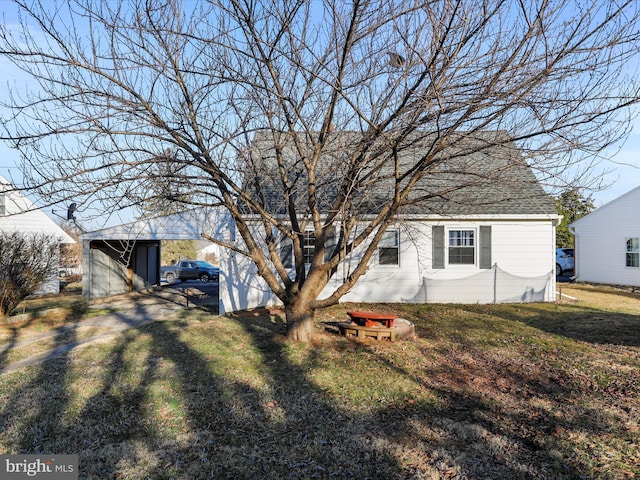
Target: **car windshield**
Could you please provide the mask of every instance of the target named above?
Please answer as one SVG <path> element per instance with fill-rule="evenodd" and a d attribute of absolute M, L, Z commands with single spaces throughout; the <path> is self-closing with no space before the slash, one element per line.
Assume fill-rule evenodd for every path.
<path fill-rule="evenodd" d="M 204 261 L 197 261 L 196 263 L 201 267 L 208 268 L 212 268 L 214 269 L 218 267 L 216 267 L 209 263 Z"/>

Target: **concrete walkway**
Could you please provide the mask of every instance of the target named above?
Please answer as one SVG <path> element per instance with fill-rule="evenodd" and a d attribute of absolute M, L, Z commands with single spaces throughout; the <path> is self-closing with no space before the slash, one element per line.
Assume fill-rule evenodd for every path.
<path fill-rule="evenodd" d="M 66 332 L 88 327 L 95 327 L 108 328 L 106 332 L 79 341 L 71 342 L 0 367 L 0 376 L 27 366 L 38 364 L 56 358 L 84 345 L 109 338 L 129 328 L 136 328 L 165 318 L 186 305 L 185 298 L 173 292 L 154 291 L 150 292 L 123 295 L 92 304 L 92 308 L 98 308 L 102 305 L 117 310 L 113 313 L 103 315 L 79 321 L 24 340 L 8 344 L 0 348 L 0 356 L 10 350 L 62 335 Z"/>

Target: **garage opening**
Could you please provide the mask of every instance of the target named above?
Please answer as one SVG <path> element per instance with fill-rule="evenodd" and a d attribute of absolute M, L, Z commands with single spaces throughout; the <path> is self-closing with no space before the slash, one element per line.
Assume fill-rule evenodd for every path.
<path fill-rule="evenodd" d="M 151 218 L 83 234 L 83 294 L 89 300 L 155 287 L 178 290 L 193 305 L 200 305 L 219 310 L 219 282 L 224 273 L 219 270 L 221 251 L 215 243 L 203 239 L 201 231 L 211 236 L 229 240 L 233 230 L 233 225 L 225 211 L 218 209 L 195 209 L 166 216 Z M 217 268 L 218 276 L 175 277 L 172 282 L 167 282 L 162 269 L 163 249 L 173 241 L 188 242 L 198 246 L 186 260 L 208 261 Z M 185 255 L 175 257 L 173 263 L 183 260 Z M 164 263 L 171 264 L 169 259 Z"/>

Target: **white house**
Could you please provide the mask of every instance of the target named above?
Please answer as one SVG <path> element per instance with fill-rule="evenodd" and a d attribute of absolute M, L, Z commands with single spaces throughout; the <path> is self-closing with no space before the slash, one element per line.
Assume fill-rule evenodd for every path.
<path fill-rule="evenodd" d="M 481 303 L 555 301 L 555 227 L 559 217 L 552 201 L 542 188 L 514 145 L 502 136 L 470 155 L 452 156 L 453 160 L 441 166 L 442 170 L 431 173 L 426 184 L 416 186 L 416 194 L 429 199 L 409 205 L 400 212 L 394 225 L 388 229 L 367 272 L 341 300 L 357 302 L 428 302 Z M 85 256 L 117 239 L 128 239 L 145 242 L 167 239 L 200 238 L 201 233 L 217 238 L 233 241 L 242 250 L 242 241 L 230 216 L 222 209 L 210 211 L 198 210 L 134 223 L 83 235 Z M 277 299 L 257 273 L 255 265 L 240 254 L 222 249 L 220 253 L 220 273 L 219 304 L 221 313 L 278 303 Z M 356 251 L 343 261 L 320 297 L 328 296 L 350 273 L 360 254 Z M 140 278 L 140 284 L 154 284 L 158 272 L 136 271 L 135 261 L 130 261 L 120 276 L 119 289 L 126 288 L 126 278 Z M 283 204 L 275 190 L 264 197 L 274 203 L 266 206 L 278 215 Z M 251 151 L 268 159 L 270 146 L 256 138 Z M 428 188 L 437 191 L 455 191 L 451 196 L 429 195 Z M 375 196 L 365 200 L 372 210 L 378 209 Z M 146 269 L 152 258 L 141 254 Z M 287 249 L 287 239 L 282 239 L 281 252 Z M 89 261 L 98 268 L 106 262 Z M 95 288 L 106 283 L 101 280 L 94 283 Z M 262 234 L 257 226 L 255 238 Z M 380 182 L 381 197 L 385 186 Z M 87 290 L 94 292 L 88 283 Z"/>
<path fill-rule="evenodd" d="M 0 231 L 13 231 L 42 233 L 59 239 L 59 244 L 71 244 L 76 242 L 69 235 L 44 213 L 35 207 L 29 199 L 13 187 L 8 180 L 0 176 Z M 59 293 L 58 272 L 60 268 L 56 268 L 38 293 Z"/>
<path fill-rule="evenodd" d="M 632 286 L 640 286 L 640 217 L 638 213 L 640 206 L 640 186 L 628 192 L 579 219 L 570 225 L 575 237 L 575 274 L 577 281 Z"/>
<path fill-rule="evenodd" d="M 209 261 L 213 261 L 217 262 L 220 257 L 221 253 L 221 247 L 217 244 L 211 242 L 207 240 L 202 240 L 197 242 L 196 241 L 197 251 L 197 259 Z"/>

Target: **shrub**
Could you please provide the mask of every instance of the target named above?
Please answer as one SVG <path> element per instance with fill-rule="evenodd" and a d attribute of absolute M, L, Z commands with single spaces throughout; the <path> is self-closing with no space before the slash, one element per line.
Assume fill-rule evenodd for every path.
<path fill-rule="evenodd" d="M 37 292 L 48 279 L 57 278 L 58 252 L 59 240 L 52 236 L 41 233 L 28 233 L 16 231 L 0 232 L 0 317 L 5 317 L 25 298 Z"/>

